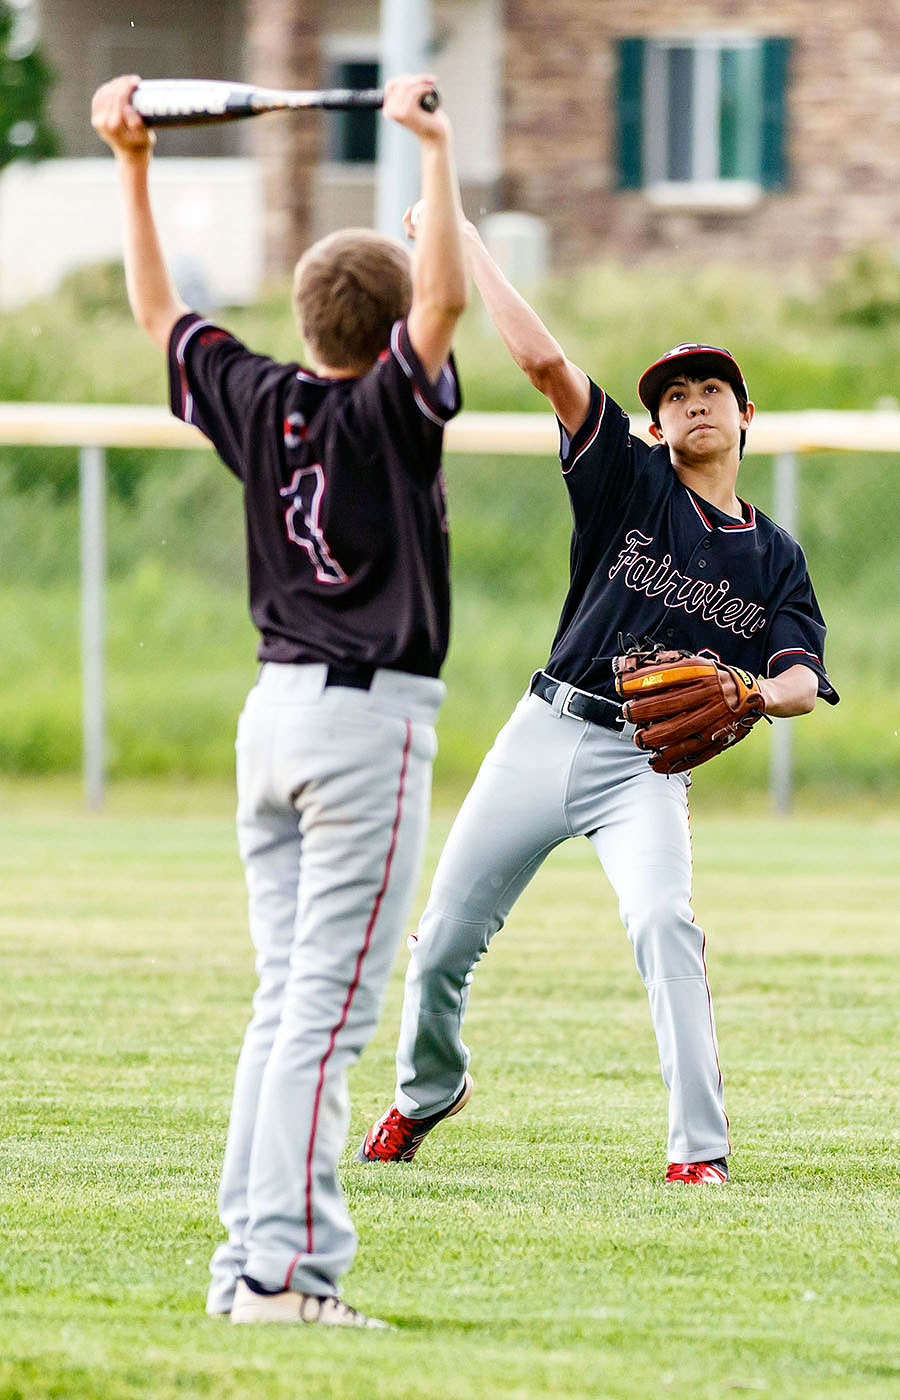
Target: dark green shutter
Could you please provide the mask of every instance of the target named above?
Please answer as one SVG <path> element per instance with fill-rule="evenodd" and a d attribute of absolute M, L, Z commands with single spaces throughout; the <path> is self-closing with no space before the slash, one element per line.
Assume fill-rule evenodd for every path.
<path fill-rule="evenodd" d="M 788 181 L 787 154 L 787 93 L 791 40 L 783 37 L 773 37 L 764 40 L 762 46 L 762 90 L 761 181 L 766 189 L 784 188 Z"/>
<path fill-rule="evenodd" d="M 640 188 L 643 183 L 642 134 L 643 78 L 645 40 L 638 38 L 625 38 L 618 41 L 618 74 L 616 171 L 619 188 Z"/>

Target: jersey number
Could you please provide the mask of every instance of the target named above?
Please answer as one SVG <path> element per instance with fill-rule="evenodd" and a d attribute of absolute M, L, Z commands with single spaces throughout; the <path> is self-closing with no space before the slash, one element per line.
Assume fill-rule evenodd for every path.
<path fill-rule="evenodd" d="M 321 504 L 325 489 L 325 476 L 320 464 L 296 469 L 288 486 L 280 489 L 280 496 L 292 498 L 284 516 L 288 538 L 306 551 L 314 567 L 317 581 L 329 584 L 345 583 L 348 577 L 332 554 L 319 524 Z"/>

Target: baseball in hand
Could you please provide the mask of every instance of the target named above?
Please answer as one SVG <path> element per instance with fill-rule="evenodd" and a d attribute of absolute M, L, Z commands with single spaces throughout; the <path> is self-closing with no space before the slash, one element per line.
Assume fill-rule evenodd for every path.
<path fill-rule="evenodd" d="M 425 201 L 421 199 L 414 204 L 410 216 L 410 221 L 413 228 L 418 226 L 424 207 Z"/>

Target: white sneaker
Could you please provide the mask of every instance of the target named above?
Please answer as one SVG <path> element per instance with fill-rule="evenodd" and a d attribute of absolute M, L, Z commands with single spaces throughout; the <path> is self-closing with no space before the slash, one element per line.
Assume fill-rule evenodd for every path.
<path fill-rule="evenodd" d="M 333 1295 L 320 1296 L 292 1291 L 285 1291 L 272 1294 L 259 1293 L 250 1288 L 242 1276 L 238 1281 L 230 1315 L 232 1323 L 314 1323 L 334 1326 L 368 1328 L 388 1328 L 389 1324 L 375 1318 L 367 1317 Z"/>

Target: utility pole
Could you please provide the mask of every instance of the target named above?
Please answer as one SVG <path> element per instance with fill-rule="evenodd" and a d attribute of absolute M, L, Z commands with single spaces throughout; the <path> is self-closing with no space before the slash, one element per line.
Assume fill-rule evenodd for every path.
<path fill-rule="evenodd" d="M 417 139 L 395 123 L 381 120 L 378 126 L 376 207 L 376 226 L 381 233 L 402 236 L 402 217 L 405 209 L 419 198 L 420 160 Z M 398 74 L 429 71 L 430 9 L 428 0 L 381 0 L 380 48 L 382 82 Z"/>

